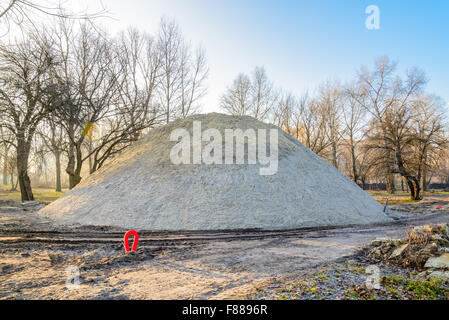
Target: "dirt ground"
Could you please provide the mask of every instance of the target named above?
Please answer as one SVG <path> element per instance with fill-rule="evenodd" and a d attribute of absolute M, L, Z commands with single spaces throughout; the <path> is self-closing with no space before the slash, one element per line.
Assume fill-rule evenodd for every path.
<path fill-rule="evenodd" d="M 97 227 L 58 227 L 29 209 L 5 207 L 0 207 L 0 299 L 220 299 L 241 298 L 272 279 L 284 276 L 303 277 L 318 269 L 331 263 L 346 261 L 357 255 L 360 247 L 377 237 L 400 237 L 413 226 L 431 223 L 449 223 L 449 196 L 431 196 L 419 203 L 392 205 L 390 209 L 396 209 L 393 215 L 399 219 L 387 224 L 294 230 L 279 232 L 262 232 L 254 230 L 227 232 L 202 232 L 164 233 L 139 230 L 140 239 L 137 252 L 125 253 L 122 241 L 125 230 Z M 71 281 L 79 270 L 79 286 Z"/>

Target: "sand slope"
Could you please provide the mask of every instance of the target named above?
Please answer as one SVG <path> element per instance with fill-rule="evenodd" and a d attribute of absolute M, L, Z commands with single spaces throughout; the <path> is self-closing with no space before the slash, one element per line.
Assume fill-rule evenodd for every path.
<path fill-rule="evenodd" d="M 196 115 L 153 130 L 145 137 L 107 165 L 81 182 L 77 187 L 39 212 L 63 224 L 103 225 L 152 230 L 205 230 L 257 228 L 264 229 L 288 229 L 306 227 L 370 223 L 390 220 L 382 212 L 382 206 L 343 174 L 331 166 L 295 139 L 274 126 L 265 124 L 250 117 L 237 117 L 214 113 L 205 115 Z M 201 121 L 202 129 L 215 128 L 221 132 L 225 129 L 275 128 L 279 130 L 279 169 L 275 175 L 263 176 L 259 174 L 259 165 L 173 165 L 170 160 L 170 149 L 177 143 L 169 141 L 170 133 L 176 128 L 185 128 L 191 132 L 193 120 Z"/>

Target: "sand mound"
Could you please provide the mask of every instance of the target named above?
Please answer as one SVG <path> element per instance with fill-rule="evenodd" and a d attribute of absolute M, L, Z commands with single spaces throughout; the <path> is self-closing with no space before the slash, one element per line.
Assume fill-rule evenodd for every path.
<path fill-rule="evenodd" d="M 249 117 L 237 117 L 214 113 L 205 115 L 195 115 L 183 120 L 179 120 L 153 130 L 145 137 L 107 165 L 84 180 L 74 189 L 40 211 L 63 224 L 102 225 L 151 230 L 216 230 L 253 228 L 266 229 L 289 229 L 305 227 L 371 223 L 389 220 L 382 212 L 382 206 L 343 174 L 331 166 L 295 139 L 278 128 L 261 122 Z M 225 129 L 268 129 L 276 129 L 278 133 L 278 171 L 272 175 L 260 175 L 260 168 L 266 166 L 259 164 L 213 164 L 173 164 L 169 154 L 178 141 L 170 141 L 170 135 L 176 128 L 184 128 L 192 135 L 194 121 L 200 121 L 202 131 L 215 127 L 224 136 Z M 245 155 L 251 150 L 247 143 Z"/>

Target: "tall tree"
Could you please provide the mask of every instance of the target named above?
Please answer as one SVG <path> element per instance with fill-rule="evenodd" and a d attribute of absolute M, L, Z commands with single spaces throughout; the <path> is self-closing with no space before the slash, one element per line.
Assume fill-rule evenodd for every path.
<path fill-rule="evenodd" d="M 395 75 L 396 63 L 391 63 L 387 56 L 376 60 L 375 69 L 371 72 L 363 67 L 359 81 L 361 95 L 352 97 L 373 116 L 376 130 L 370 136 L 372 142 L 371 147 L 382 151 L 382 165 L 385 169 L 388 178 L 387 185 L 392 192 L 393 174 L 398 173 L 407 181 L 412 199 L 420 199 L 420 183 L 417 175 L 412 173 L 406 157 L 406 149 L 414 138 L 409 126 L 413 118 L 412 101 L 421 91 L 426 81 L 423 72 L 417 69 L 412 69 L 407 72 L 405 80 Z"/>
<path fill-rule="evenodd" d="M 325 129 L 324 131 L 327 136 L 327 139 L 330 145 L 330 158 L 333 166 L 338 169 L 338 155 L 340 144 L 344 130 L 342 130 L 341 117 L 343 100 L 341 87 L 339 83 L 334 83 L 327 81 L 319 88 L 320 95 L 317 102 L 320 106 L 322 114 L 321 116 L 324 121 Z"/>
<path fill-rule="evenodd" d="M 234 115 L 247 115 L 250 108 L 250 90 L 251 84 L 250 80 L 248 76 L 244 74 L 239 74 L 231 86 L 227 88 L 225 93 L 221 96 L 220 101 L 220 107 L 228 113 Z"/>
<path fill-rule="evenodd" d="M 190 45 L 184 39 L 179 26 L 174 20 L 169 20 L 164 17 L 161 21 L 157 44 L 160 55 L 160 73 L 161 77 L 158 89 L 159 103 L 165 115 L 166 122 L 178 118 L 184 118 L 198 110 L 200 100 L 204 95 L 206 91 L 205 82 L 208 76 L 208 71 L 207 62 L 204 50 L 200 47 L 193 51 Z"/>
<path fill-rule="evenodd" d="M 360 171 L 362 168 L 358 158 L 362 156 L 360 150 L 359 146 L 363 140 L 365 133 L 363 130 L 365 120 L 366 110 L 358 104 L 354 97 L 358 95 L 357 86 L 353 85 L 349 85 L 343 92 L 342 115 L 344 126 L 344 142 L 349 152 L 351 177 L 354 182 L 358 184 Z"/>
<path fill-rule="evenodd" d="M 17 151 L 17 171 L 22 200 L 34 200 L 28 170 L 28 163 L 32 141 L 38 125 L 52 110 L 48 105 L 42 103 L 43 98 L 52 88 L 49 71 L 55 62 L 52 50 L 52 44 L 47 42 L 42 43 L 36 35 L 29 34 L 28 39 L 18 44 L 12 45 L 0 44 L 0 110 L 6 121 L 1 125 L 12 133 L 15 138 L 14 145 Z"/>
<path fill-rule="evenodd" d="M 279 94 L 277 90 L 274 87 L 273 83 L 269 80 L 265 70 L 263 67 L 256 67 L 253 71 L 250 77 L 243 73 L 238 75 L 231 86 L 227 88 L 225 92 L 221 97 L 220 106 L 225 112 L 235 115 L 248 115 L 262 121 L 268 120 L 271 114 L 275 112 L 281 112 L 278 102 Z"/>

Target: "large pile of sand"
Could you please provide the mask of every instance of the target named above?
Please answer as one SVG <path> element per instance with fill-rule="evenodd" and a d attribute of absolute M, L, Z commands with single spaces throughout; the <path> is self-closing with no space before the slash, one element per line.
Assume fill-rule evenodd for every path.
<path fill-rule="evenodd" d="M 295 139 L 275 126 L 266 124 L 249 117 L 237 117 L 214 113 L 205 115 L 195 115 L 183 120 L 178 120 L 151 131 L 147 136 L 95 173 L 84 180 L 74 189 L 40 211 L 63 224 L 102 225 L 151 230 L 216 230 L 253 228 L 268 229 L 288 229 L 305 227 L 371 223 L 389 220 L 382 212 L 382 206 L 343 174 L 328 164 Z M 271 175 L 260 175 L 260 164 L 207 165 L 203 164 L 188 164 L 174 165 L 170 159 L 170 151 L 177 142 L 170 141 L 170 134 L 177 128 L 184 128 L 192 133 L 193 121 L 201 121 L 202 130 L 215 127 L 222 133 L 227 129 L 277 129 L 279 137 L 279 162 L 277 174 Z"/>

